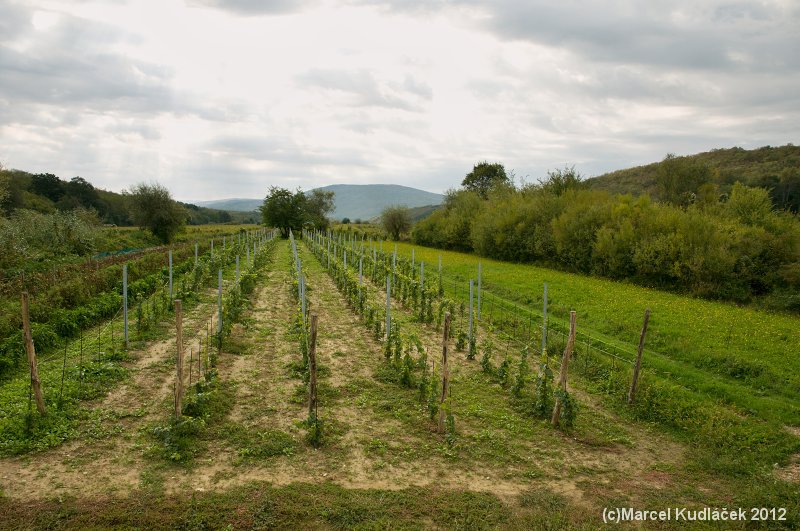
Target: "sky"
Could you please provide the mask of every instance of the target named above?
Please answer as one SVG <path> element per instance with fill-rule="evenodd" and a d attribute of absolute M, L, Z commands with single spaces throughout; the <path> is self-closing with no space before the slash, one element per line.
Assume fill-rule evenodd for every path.
<path fill-rule="evenodd" d="M 177 199 L 194 201 L 239 197 L 263 198 L 270 186 L 307 189 L 332 184 L 396 183 L 436 192 L 454 188 L 478 161 L 500 162 L 522 182 L 535 182 L 551 170 L 573 165 L 585 177 L 660 160 L 668 153 L 690 154 L 717 148 L 774 146 L 800 142 L 800 3 L 796 0 L 732 1 L 719 0 L 593 1 L 492 0 L 299 1 L 291 0 L 0 1 L 0 164 L 34 173 L 49 172 L 66 179 L 79 175 L 98 187 L 119 192 L 140 181 L 164 183 Z"/>

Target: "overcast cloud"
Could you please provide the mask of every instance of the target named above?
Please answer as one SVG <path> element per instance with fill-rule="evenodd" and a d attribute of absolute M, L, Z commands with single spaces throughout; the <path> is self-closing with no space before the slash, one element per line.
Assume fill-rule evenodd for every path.
<path fill-rule="evenodd" d="M 800 9 L 796 0 L 736 1 L 537 1 L 531 0 L 373 1 L 217 0 L 104 2 L 43 1 L 0 2 L 0 160 L 5 166 L 69 178 L 79 175 L 100 187 L 118 191 L 140 181 L 160 181 L 182 200 L 263 196 L 270 185 L 309 188 L 338 183 L 397 183 L 439 192 L 458 185 L 474 163 L 484 160 L 501 162 L 520 177 L 535 180 L 548 170 L 573 164 L 586 176 L 659 160 L 668 152 L 688 154 L 720 147 L 778 145 L 800 141 Z"/>

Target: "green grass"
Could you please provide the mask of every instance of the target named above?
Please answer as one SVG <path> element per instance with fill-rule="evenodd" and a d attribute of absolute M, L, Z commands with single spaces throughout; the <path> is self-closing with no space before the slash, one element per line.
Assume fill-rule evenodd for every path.
<path fill-rule="evenodd" d="M 143 490 L 124 498 L 108 497 L 29 502 L 11 501 L 0 498 L 0 527 L 6 529 L 59 527 L 72 529 L 126 527 L 148 529 L 391 529 L 466 529 L 592 529 L 602 524 L 599 517 L 557 495 L 544 491 L 530 490 L 516 499 L 505 502 L 487 493 L 416 487 L 399 490 L 349 489 L 331 483 L 311 484 L 292 484 L 281 488 L 265 483 L 251 483 L 228 491 L 165 495 Z"/>
<path fill-rule="evenodd" d="M 469 278 L 477 278 L 477 263 L 482 262 L 482 288 L 540 311 L 544 283 L 548 283 L 548 310 L 553 318 L 566 321 L 570 310 L 577 310 L 578 326 L 595 331 L 626 343 L 631 352 L 635 351 L 645 309 L 650 308 L 652 313 L 647 336 L 647 348 L 716 372 L 753 378 L 764 367 L 769 367 L 782 377 L 800 381 L 800 360 L 797 355 L 797 346 L 800 342 L 800 317 L 737 306 L 733 304 L 702 300 L 619 282 L 557 271 L 529 265 L 497 261 L 462 253 L 452 252 L 398 243 L 398 254 L 409 258 L 414 247 L 417 261 L 427 262 L 429 278 L 434 278 L 436 263 L 441 253 L 445 275 L 463 281 L 465 288 Z M 742 366 L 736 367 L 733 362 L 740 362 Z"/>
<path fill-rule="evenodd" d="M 30 376 L 26 366 L 20 367 L 0 382 L 0 451 L 0 456 L 14 455 L 51 448 L 82 434 L 81 425 L 92 420 L 92 412 L 84 407 L 85 401 L 101 397 L 129 375 L 125 363 L 130 359 L 124 349 L 121 318 L 100 325 L 86 331 L 83 342 L 76 340 L 69 342 L 67 350 L 57 349 L 37 354 L 38 371 L 47 409 L 46 415 L 42 416 L 37 413 L 35 403 L 29 403 Z M 174 332 L 174 328 L 165 323 L 173 321 L 172 307 L 165 298 L 160 324 L 138 336 L 136 330 L 136 314 L 132 307 L 129 316 L 130 343 L 133 348 L 146 346 L 142 340 L 161 339 Z M 205 293 L 184 300 L 184 316 L 200 303 L 215 300 Z M 225 283 L 230 284 L 235 274 L 235 264 L 228 264 L 223 272 Z M 185 342 L 187 349 L 196 342 L 186 329 Z M 161 297 L 160 292 L 150 298 Z M 198 339 L 204 335 L 198 330 Z M 212 280 L 216 286 L 216 275 Z"/>
<path fill-rule="evenodd" d="M 468 278 L 476 278 L 478 260 L 482 262 L 484 290 L 507 300 L 519 308 L 540 312 L 543 282 L 548 282 L 548 308 L 551 325 L 563 325 L 570 309 L 577 310 L 578 329 L 633 355 L 638 338 L 644 308 L 652 310 L 646 345 L 642 394 L 631 414 L 664 424 L 710 452 L 700 457 L 708 466 L 739 472 L 786 461 L 789 455 L 800 450 L 800 439 L 789 434 L 783 427 L 800 425 L 800 361 L 797 350 L 800 340 L 800 317 L 692 298 L 607 280 L 555 271 L 535 266 L 487 260 L 472 255 L 414 246 L 416 260 L 428 263 L 429 278 L 435 279 L 438 256 L 442 256 L 444 276 L 464 284 L 465 288 L 456 292 L 451 282 L 444 282 L 448 297 L 466 298 Z M 609 363 L 599 362 L 596 367 L 586 367 L 585 374 L 596 381 L 595 392 L 611 392 L 617 397 L 611 401 L 620 411 L 630 369 L 613 371 Z M 398 243 L 398 254 L 410 260 L 412 244 Z M 489 313 L 494 309 L 486 296 L 482 312 Z"/>

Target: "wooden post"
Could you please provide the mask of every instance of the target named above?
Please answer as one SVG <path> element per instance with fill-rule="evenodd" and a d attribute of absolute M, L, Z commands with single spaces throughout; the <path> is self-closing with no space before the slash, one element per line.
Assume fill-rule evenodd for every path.
<path fill-rule="evenodd" d="M 570 311 L 570 331 L 567 345 L 563 354 L 562 359 L 559 376 L 558 389 L 565 391 L 567 390 L 567 379 L 569 362 L 574 346 L 576 334 L 576 311 Z M 559 423 L 561 411 L 561 401 L 557 398 L 552 417 L 552 423 L 555 427 Z"/>
<path fill-rule="evenodd" d="M 316 353 L 316 349 L 317 327 L 318 317 L 316 312 L 312 312 L 310 316 L 310 342 L 308 358 L 309 368 L 309 418 L 316 418 L 317 408 L 317 376 Z"/>
<path fill-rule="evenodd" d="M 633 373 L 632 380 L 628 396 L 628 403 L 631 404 L 634 402 L 636 393 L 638 388 L 638 380 L 640 372 L 645 338 L 650 316 L 650 310 L 649 308 L 645 310 L 643 326 L 641 331 L 636 360 Z"/>
<path fill-rule="evenodd" d="M 440 433 L 444 433 L 445 414 L 444 413 L 443 404 L 448 395 L 449 389 L 449 371 L 447 351 L 449 333 L 451 317 L 449 312 L 445 312 L 444 319 L 443 334 L 442 357 L 442 391 L 439 403 L 439 415 L 438 430 Z"/>
<path fill-rule="evenodd" d="M 182 409 L 182 400 L 184 392 L 183 369 L 184 359 L 182 335 L 182 314 L 181 299 L 176 299 L 174 303 L 176 318 L 177 364 L 175 394 L 175 414 L 176 418 L 180 418 Z"/>
<path fill-rule="evenodd" d="M 29 300 L 27 292 L 22 292 L 22 309 L 23 331 L 26 352 L 30 368 L 31 382 L 37 406 L 38 412 L 42 415 L 46 414 L 46 410 L 38 373 L 35 350 L 30 323 L 29 314 Z"/>

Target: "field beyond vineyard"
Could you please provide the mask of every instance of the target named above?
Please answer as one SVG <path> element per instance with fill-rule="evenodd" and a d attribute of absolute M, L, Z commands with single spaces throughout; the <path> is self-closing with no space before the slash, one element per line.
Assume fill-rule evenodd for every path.
<path fill-rule="evenodd" d="M 643 288 L 522 265 L 482 260 L 485 318 L 476 324 L 478 357 L 472 360 L 450 340 L 450 393 L 446 406 L 454 424 L 441 434 L 419 383 L 440 368 L 443 335 L 435 320 L 421 319 L 410 303 L 391 302 L 392 319 L 403 332 L 404 352 L 388 352 L 383 337 L 365 326 L 367 307 L 386 304 L 385 284 L 365 278 L 358 295 L 366 301 L 364 310 L 353 304 L 352 283 L 359 275 L 352 253 L 345 269 L 340 248 L 330 264 L 323 248 L 297 238 L 309 309 L 319 317 L 317 351 L 320 438 L 312 438 L 308 421 L 308 369 L 304 364 L 296 266 L 288 240 L 271 241 L 248 263 L 240 246 L 221 261 L 228 326 L 217 353 L 205 332 L 217 322 L 217 264 L 204 276 L 186 268 L 185 347 L 196 365 L 198 345 L 210 367 L 185 369 L 192 380 L 181 425 L 172 420 L 176 355 L 175 315 L 166 310 L 123 356 L 118 334 L 106 340 L 103 322 L 84 332 L 120 355 L 96 358 L 97 376 L 114 374 L 88 397 L 75 393 L 73 408 L 58 409 L 55 388 L 62 362 L 60 355 L 44 355 L 40 365 L 51 420 L 13 423 L 25 414 L 25 367 L 0 382 L 0 449 L 0 528 L 90 527 L 205 528 L 596 528 L 602 525 L 603 507 L 786 507 L 788 520 L 769 524 L 789 528 L 800 526 L 800 364 L 800 318 L 677 296 Z M 651 309 L 640 401 L 629 407 L 617 386 L 629 378 L 627 365 L 592 365 L 579 348 L 567 386 L 578 406 L 574 426 L 558 428 L 531 413 L 540 358 L 532 353 L 525 373 L 521 346 L 503 332 L 509 316 L 490 319 L 500 301 L 521 312 L 522 323 L 538 317 L 544 281 L 548 282 L 552 326 L 564 326 L 570 309 L 577 310 L 577 329 L 604 343 L 623 360 L 634 355 L 645 307 Z M 438 257 L 442 256 L 444 297 L 463 301 L 468 280 L 476 277 L 478 257 L 415 247 L 414 264 L 425 261 L 429 282 L 435 282 Z M 412 246 L 400 243 L 399 256 L 409 262 Z M 234 254 L 241 254 L 242 280 L 234 271 Z M 482 365 L 481 353 L 492 344 L 494 356 Z M 503 360 L 510 371 L 507 381 L 497 377 Z M 663 522 L 661 528 L 685 528 L 685 522 Z M 463 312 L 453 325 L 464 329 Z"/>

